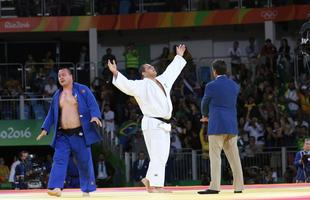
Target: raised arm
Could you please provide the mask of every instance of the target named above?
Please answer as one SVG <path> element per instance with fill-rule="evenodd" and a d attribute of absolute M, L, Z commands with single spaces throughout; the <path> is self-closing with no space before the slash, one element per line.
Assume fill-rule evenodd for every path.
<path fill-rule="evenodd" d="M 186 60 L 183 57 L 184 53 L 186 49 L 185 45 L 180 45 L 176 47 L 176 51 L 177 55 L 175 56 L 173 60 L 168 66 L 164 72 L 159 76 L 157 78 L 159 81 L 164 82 L 168 85 L 169 88 L 171 88 L 173 84 L 179 75 L 186 64 Z"/>
<path fill-rule="evenodd" d="M 141 93 L 143 89 L 144 83 L 143 85 L 142 80 L 138 80 L 132 81 L 134 80 L 129 80 L 117 70 L 117 66 L 114 60 L 112 61 L 108 60 L 108 65 L 109 69 L 112 73 L 113 74 L 113 78 L 112 83 L 119 89 L 126 94 L 132 96 L 136 97 L 140 96 Z"/>

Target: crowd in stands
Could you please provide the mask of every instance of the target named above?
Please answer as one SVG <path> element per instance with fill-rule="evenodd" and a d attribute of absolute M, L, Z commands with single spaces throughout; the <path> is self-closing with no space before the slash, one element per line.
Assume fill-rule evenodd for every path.
<path fill-rule="evenodd" d="M 278 0 L 268 1 L 260 1 L 244 0 L 240 1 L 236 0 L 193 0 L 189 2 L 186 0 L 145 0 L 141 1 L 137 0 L 111 0 L 107 1 L 97 0 L 73 0 L 69 1 L 53 0 L 31 0 L 27 1 L 21 0 L 16 0 L 11 6 L 15 7 L 17 16 L 21 17 L 36 16 L 65 16 L 88 15 L 100 15 L 123 14 L 142 12 L 172 12 L 196 10 L 215 10 L 224 9 L 241 8 L 239 7 L 249 8 L 280 6 L 295 4 L 305 4 L 310 3 L 306 0 L 288 0 L 282 1 Z M 7 5 L 1 5 L 4 7 Z"/>

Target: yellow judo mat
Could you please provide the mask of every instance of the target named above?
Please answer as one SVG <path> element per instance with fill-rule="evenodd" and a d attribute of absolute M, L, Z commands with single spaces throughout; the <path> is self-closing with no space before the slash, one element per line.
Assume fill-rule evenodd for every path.
<path fill-rule="evenodd" d="M 206 200 L 210 199 L 215 200 L 310 200 L 310 184 L 272 184 L 268 185 L 247 185 L 243 193 L 241 194 L 234 194 L 231 186 L 223 186 L 221 191 L 219 194 L 205 195 L 200 195 L 196 192 L 207 188 L 203 186 L 169 187 L 165 187 L 173 193 L 158 194 L 152 193 L 147 193 L 144 189 L 139 187 L 127 188 L 99 188 L 88 197 L 83 197 L 81 191 L 76 189 L 65 189 L 63 192 L 61 197 L 54 197 L 48 196 L 45 189 L 35 190 L 0 190 L 0 200 L 34 200 L 57 199 L 77 200 L 78 199 L 105 200 Z"/>

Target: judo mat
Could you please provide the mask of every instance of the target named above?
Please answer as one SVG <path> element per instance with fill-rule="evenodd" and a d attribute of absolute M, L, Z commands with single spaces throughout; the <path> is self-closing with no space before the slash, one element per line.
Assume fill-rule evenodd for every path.
<path fill-rule="evenodd" d="M 142 187 L 118 188 L 99 188 L 88 197 L 82 197 L 81 191 L 77 189 L 65 189 L 63 192 L 61 197 L 52 197 L 47 195 L 46 189 L 25 190 L 0 190 L 0 200 L 25 200 L 60 199 L 75 200 L 80 199 L 103 200 L 206 200 L 210 199 L 215 200 L 310 200 L 310 184 L 271 184 L 267 185 L 246 185 L 243 193 L 234 195 L 232 186 L 222 186 L 220 194 L 202 195 L 197 194 L 197 191 L 206 189 L 206 186 L 188 186 L 166 187 L 166 189 L 172 191 L 172 193 L 147 193 Z"/>

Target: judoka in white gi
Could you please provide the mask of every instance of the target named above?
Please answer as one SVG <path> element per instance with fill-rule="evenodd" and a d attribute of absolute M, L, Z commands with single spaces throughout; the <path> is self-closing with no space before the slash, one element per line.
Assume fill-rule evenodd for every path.
<path fill-rule="evenodd" d="M 168 121 L 171 117 L 173 108 L 170 96 L 170 92 L 174 82 L 186 64 L 186 62 L 183 55 L 186 49 L 185 45 L 180 45 L 176 47 L 176 55 L 173 60 L 162 74 L 158 76 L 155 68 L 149 64 L 141 65 L 140 72 L 143 78 L 142 80 L 129 80 L 117 70 L 117 67 L 114 60 L 112 61 L 108 60 L 108 66 L 113 75 L 113 79 L 112 83 L 123 92 L 135 98 L 144 116 L 142 120 L 141 125 L 146 145 L 150 158 L 149 167 L 146 176 L 142 181 L 149 193 L 157 193 L 170 192 L 163 189 L 165 177 L 165 166 L 169 155 L 170 145 L 170 136 L 171 126 Z"/>

